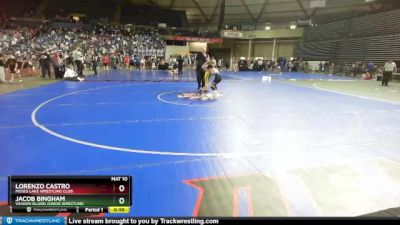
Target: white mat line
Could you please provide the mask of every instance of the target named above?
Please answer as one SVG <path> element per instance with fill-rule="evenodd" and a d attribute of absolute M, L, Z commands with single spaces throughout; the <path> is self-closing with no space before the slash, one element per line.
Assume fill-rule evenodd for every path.
<path fill-rule="evenodd" d="M 359 98 L 364 99 L 378 101 L 392 104 L 399 105 L 400 105 L 400 103 L 386 100 L 370 97 L 357 95 L 343 92 L 331 90 L 319 87 L 318 84 L 318 82 L 314 83 L 313 82 L 313 87 L 317 89 L 322 91 L 329 92 L 337 94 L 345 95 Z"/>

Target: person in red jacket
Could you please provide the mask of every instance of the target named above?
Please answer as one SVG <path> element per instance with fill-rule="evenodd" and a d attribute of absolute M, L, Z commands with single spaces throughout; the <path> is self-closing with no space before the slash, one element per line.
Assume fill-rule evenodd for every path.
<path fill-rule="evenodd" d="M 106 55 L 108 54 L 104 55 L 102 60 L 103 62 L 104 70 L 109 70 L 110 59 L 108 55 Z"/>
<path fill-rule="evenodd" d="M 124 57 L 125 69 L 128 70 L 130 69 L 130 59 L 129 55 L 127 55 Z"/>

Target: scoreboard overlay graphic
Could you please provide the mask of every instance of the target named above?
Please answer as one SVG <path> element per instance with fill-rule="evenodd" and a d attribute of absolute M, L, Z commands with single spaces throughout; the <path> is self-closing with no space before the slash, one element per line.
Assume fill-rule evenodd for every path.
<path fill-rule="evenodd" d="M 122 212 L 127 210 L 132 204 L 132 178 L 129 176 L 10 176 L 8 180 L 9 186 L 9 200 L 10 212 L 19 213 L 90 213 L 107 213 L 111 210 L 117 212 Z"/>

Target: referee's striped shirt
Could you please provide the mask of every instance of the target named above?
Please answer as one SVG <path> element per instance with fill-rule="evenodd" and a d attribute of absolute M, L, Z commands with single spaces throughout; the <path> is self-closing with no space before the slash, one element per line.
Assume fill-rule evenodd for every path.
<path fill-rule="evenodd" d="M 393 62 L 387 62 L 386 64 L 385 62 L 384 68 L 384 72 L 396 72 L 397 68 L 395 63 Z"/>

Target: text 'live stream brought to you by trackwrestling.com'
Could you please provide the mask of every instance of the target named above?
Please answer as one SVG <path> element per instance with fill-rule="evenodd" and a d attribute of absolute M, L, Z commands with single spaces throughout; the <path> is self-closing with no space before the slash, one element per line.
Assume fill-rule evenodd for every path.
<path fill-rule="evenodd" d="M 197 224 L 201 225 L 206 224 L 219 224 L 219 219 L 209 219 L 187 218 L 67 218 L 66 220 L 67 224 L 73 225 L 86 224 L 102 224 L 135 225 L 150 225 L 171 224 Z"/>

